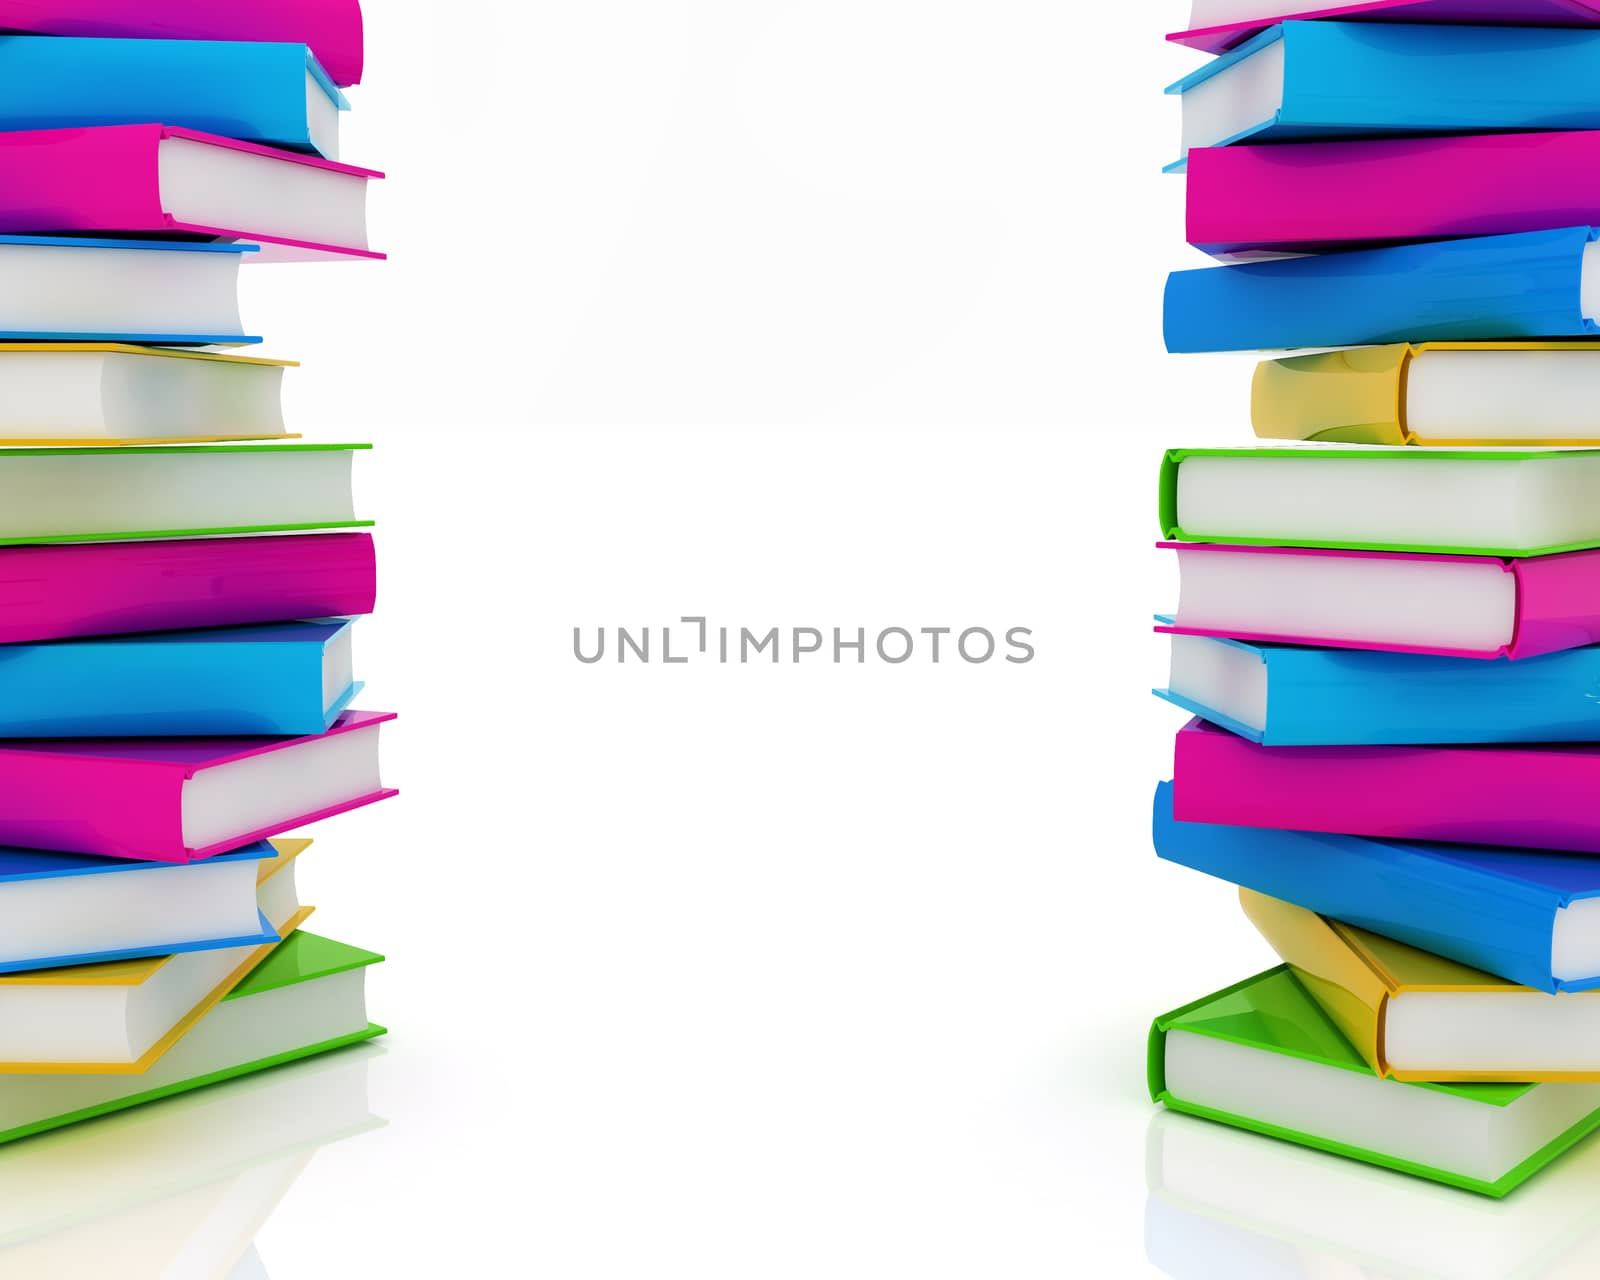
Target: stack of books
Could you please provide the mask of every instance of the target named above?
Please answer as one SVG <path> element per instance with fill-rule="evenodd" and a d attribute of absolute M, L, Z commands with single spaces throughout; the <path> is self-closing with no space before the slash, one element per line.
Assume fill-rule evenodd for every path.
<path fill-rule="evenodd" d="M 1284 963 L 1157 1019 L 1150 1039 L 1150 1092 L 1169 1107 L 1496 1197 L 1506 1194 L 1600 1125 L 1600 449 L 1600 331 L 1600 5 L 1480 2 L 1466 26 L 1459 3 L 1361 4 L 1359 21 L 1299 20 L 1257 0 L 1196 0 L 1194 30 L 1174 37 L 1221 55 L 1181 83 L 1190 243 L 1234 262 L 1171 275 L 1164 304 L 1170 351 L 1324 348 L 1261 363 L 1252 396 L 1256 448 L 1169 450 L 1160 477 L 1160 526 L 1181 573 L 1179 608 L 1157 627 L 1172 636 L 1168 699 L 1196 716 L 1177 735 L 1174 779 L 1157 790 L 1153 834 L 1159 856 L 1238 884 L 1244 911 Z"/>
<path fill-rule="evenodd" d="M 351 628 L 375 603 L 374 542 L 352 505 L 351 466 L 367 445 L 286 443 L 278 391 L 287 364 L 204 347 L 247 344 L 234 289 L 244 259 L 367 257 L 364 189 L 377 174 L 335 162 L 342 83 L 360 76 L 361 24 L 355 0 L 271 1 L 241 9 L 164 0 L 138 5 L 65 1 L 11 6 L 5 26 L 39 31 L 0 38 L 0 756 L 0 1143 L 371 1038 L 362 977 L 380 955 L 309 933 L 296 878 L 310 841 L 287 832 L 396 794 L 379 781 L 378 735 L 389 714 L 355 710 Z"/>

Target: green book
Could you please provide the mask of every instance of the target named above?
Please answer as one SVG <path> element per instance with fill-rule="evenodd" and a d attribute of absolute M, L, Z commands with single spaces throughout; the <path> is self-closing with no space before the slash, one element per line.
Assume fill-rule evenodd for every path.
<path fill-rule="evenodd" d="M 1305 445 L 1295 447 L 1168 450 L 1160 474 L 1159 515 L 1164 538 L 1173 541 L 1474 555 L 1517 558 L 1600 547 L 1600 450 L 1521 450 L 1381 448 L 1357 446 Z"/>
<path fill-rule="evenodd" d="M 1600 1126 L 1600 1083 L 1412 1083 L 1378 1078 L 1285 965 L 1279 966 L 1155 1019 L 1149 1038 L 1148 1074 L 1151 1097 L 1169 1108 L 1497 1198 L 1504 1196 Z"/>
<path fill-rule="evenodd" d="M 364 980 L 367 967 L 384 959 L 380 955 L 298 930 L 277 946 L 261 964 L 146 1073 L 138 1075 L 37 1074 L 9 1076 L 0 1092 L 0 1144 L 380 1036 L 385 1029 L 367 1021 Z"/>
<path fill-rule="evenodd" d="M 0 450 L 0 545 L 156 539 L 303 531 L 368 526 L 373 522 L 355 519 L 351 477 L 354 453 L 371 448 L 363 444 L 266 444 L 120 448 L 36 448 Z"/>

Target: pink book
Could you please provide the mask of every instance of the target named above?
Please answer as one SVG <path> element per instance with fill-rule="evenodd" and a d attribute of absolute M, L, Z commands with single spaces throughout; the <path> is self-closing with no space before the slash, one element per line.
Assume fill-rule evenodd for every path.
<path fill-rule="evenodd" d="M 1177 733 L 1175 749 L 1174 816 L 1181 821 L 1406 839 L 1600 853 L 1600 744 L 1502 746 L 1262 747 L 1196 718 Z"/>
<path fill-rule="evenodd" d="M 1156 627 L 1158 632 L 1340 648 L 1352 648 L 1488 659 L 1519 659 L 1600 642 L 1600 549 L 1522 558 L 1171 542 L 1157 544 L 1178 554 L 1181 598 L 1174 623 Z"/>
<path fill-rule="evenodd" d="M 375 598 L 374 542 L 369 534 L 351 533 L 113 543 L 0 547 L 0 644 L 111 634 L 232 625 L 371 613 Z"/>
<path fill-rule="evenodd" d="M 0 844 L 150 861 L 183 862 L 201 859 L 397 794 L 379 781 L 378 738 L 380 724 L 395 718 L 392 713 L 345 711 L 325 734 L 293 738 L 227 738 L 16 740 L 0 745 Z"/>
<path fill-rule="evenodd" d="M 0 30 L 59 36 L 285 42 L 308 45 L 331 78 L 342 87 L 360 82 L 363 60 L 363 22 L 358 0 L 268 0 L 264 3 L 241 3 L 231 0 L 0 0 Z"/>
<path fill-rule="evenodd" d="M 1367 243 L 1481 236 L 1600 224 L 1600 131 L 1580 131 L 1338 141 L 1192 149 L 1188 156 L 1187 233 L 1188 242 L 1211 253 L 1345 248 Z"/>
<path fill-rule="evenodd" d="M 1600 4 L 1592 0 L 1366 0 L 1360 3 L 1324 5 L 1310 4 L 1303 8 L 1265 0 L 1223 0 L 1195 0 L 1190 29 L 1167 35 L 1168 40 L 1215 54 L 1234 47 L 1282 20 L 1331 18 L 1349 21 L 1431 22 L 1465 24 L 1580 27 L 1600 25 Z"/>
<path fill-rule="evenodd" d="M 264 251 L 253 259 L 296 260 L 331 256 L 381 258 L 367 243 L 366 187 L 381 172 L 157 123 L 0 133 L 0 233 L 191 236 L 262 243 Z"/>

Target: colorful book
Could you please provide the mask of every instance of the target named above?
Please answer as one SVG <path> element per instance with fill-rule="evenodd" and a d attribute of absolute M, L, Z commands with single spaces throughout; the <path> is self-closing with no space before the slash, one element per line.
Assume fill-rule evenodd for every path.
<path fill-rule="evenodd" d="M 145 123 L 151 121 L 263 144 L 307 151 L 337 160 L 340 112 L 349 108 L 347 100 L 304 44 L 225 41 L 81 38 L 69 40 L 30 36 L 0 36 L 0 130 L 12 131 Z"/>
<path fill-rule="evenodd" d="M 1377 1075 L 1412 1081 L 1600 1081 L 1600 992 L 1553 994 L 1530 988 L 1247 889 L 1239 890 L 1244 911 L 1308 993 Z"/>
<path fill-rule="evenodd" d="M 1600 266 L 1590 226 L 1439 241 L 1173 272 L 1167 280 L 1163 328 L 1168 351 L 1189 352 L 1362 345 L 1409 341 L 1560 338 L 1600 333 L 1591 311 L 1600 310 L 1600 287 L 1584 283 Z"/>
<path fill-rule="evenodd" d="M 1539 556 L 1600 546 L 1600 451 L 1421 450 L 1402 448 L 1258 448 L 1169 449 L 1160 471 L 1159 500 L 1162 535 L 1169 541 L 1351 549 L 1505 557 Z"/>
<path fill-rule="evenodd" d="M 243 946 L 116 962 L 0 974 L 0 1074 L 143 1074 L 276 947 L 279 939 L 298 927 L 313 909 L 300 906 L 292 876 L 293 854 L 260 863 L 257 897 L 261 917 L 270 925 L 271 938 Z"/>
<path fill-rule="evenodd" d="M 243 255 L 258 253 L 257 245 L 71 237 L 0 235 L 0 342 L 125 343 L 196 346 L 260 343 L 260 337 L 244 335 L 237 300 L 238 269 Z"/>
<path fill-rule="evenodd" d="M 1166 89 L 1182 98 L 1182 157 L 1194 148 L 1299 140 L 1416 134 L 1600 128 L 1600 114 L 1591 87 L 1600 74 L 1600 34 L 1592 30 L 1549 31 L 1529 28 L 1392 24 L 1380 26 L 1290 20 L 1273 26 Z M 1182 158 L 1167 171 L 1182 171 Z"/>
<path fill-rule="evenodd" d="M 363 687 L 353 679 L 352 619 L 333 619 L 9 645 L 0 654 L 0 738 L 248 735 L 298 736 L 324 733 Z"/>
<path fill-rule="evenodd" d="M 20 849 L 0 849 L 0 973 L 62 968 L 277 942 L 279 935 L 258 908 L 257 882 L 272 865 L 295 858 L 310 841 L 282 839 L 275 842 L 260 841 L 201 863 L 177 865 Z M 293 868 L 287 867 L 287 883 L 293 884 Z"/>
<path fill-rule="evenodd" d="M 165 124 L 154 123 L 0 133 L 0 232 L 40 235 L 82 234 L 139 236 L 185 234 L 262 243 L 276 261 L 328 256 L 384 257 L 367 247 L 366 187 L 380 172 Z"/>
<path fill-rule="evenodd" d="M 1600 988 L 1600 858 L 1589 855 L 1384 839 L 1180 820 L 1175 817 L 1174 783 L 1159 784 L 1153 808 L 1153 842 L 1158 857 L 1544 992 L 1582 992 Z"/>
<path fill-rule="evenodd" d="M 0 1142 L 8 1142 L 384 1035 L 384 1029 L 366 1021 L 364 970 L 382 956 L 298 930 L 277 947 L 143 1074 L 84 1073 L 80 1074 L 42 1073 L 10 1076 L 0 1097 Z"/>
<path fill-rule="evenodd" d="M 1355 1161 L 1328 1159 L 1323 1153 L 1180 1114 L 1158 1110 L 1147 1130 L 1145 1248 L 1150 1262 L 1177 1280 L 1370 1280 L 1403 1277 L 1461 1280 L 1575 1280 L 1589 1271 L 1600 1233 L 1600 1205 L 1593 1194 L 1600 1173 L 1600 1143 L 1583 1142 L 1512 1196 L 1491 1205 L 1434 1182 L 1400 1177 Z"/>
<path fill-rule="evenodd" d="M 363 26 L 359 0 L 277 0 L 263 5 L 221 5 L 212 0 L 143 0 L 134 7 L 121 0 L 7 0 L 0 12 L 0 28 L 52 36 L 275 42 L 308 45 L 337 85 L 348 86 L 360 82 L 363 58 Z"/>
<path fill-rule="evenodd" d="M 1600 131 L 1467 135 L 1281 144 L 1270 147 L 1198 148 L 1188 156 L 1187 233 L 1190 244 L 1214 254 L 1329 251 L 1387 242 L 1542 231 L 1600 222 L 1600 180 L 1590 176 L 1600 159 Z"/>
<path fill-rule="evenodd" d="M 1178 555 L 1181 585 L 1175 625 L 1157 625 L 1157 632 L 1327 647 L 1367 649 L 1484 659 L 1503 657 L 1519 659 L 1600 643 L 1600 551 L 1514 558 L 1190 543 L 1162 543 Z"/>
<path fill-rule="evenodd" d="M 1253 374 L 1252 417 L 1255 434 L 1261 438 L 1369 445 L 1457 446 L 1510 445 L 1572 446 L 1600 444 L 1593 406 L 1600 398 L 1600 347 L 1588 342 L 1485 342 L 1477 343 L 1402 343 L 1289 357 L 1261 362 Z"/>
<path fill-rule="evenodd" d="M 141 542 L 0 547 L 0 645 L 86 636 L 224 626 L 367 613 L 374 609 L 376 568 L 371 534 L 349 533 Z"/>
<path fill-rule="evenodd" d="M 111 451 L 94 447 L 9 449 L 0 452 L 0 544 L 121 541 L 370 526 L 354 517 L 351 477 L 352 456 L 370 445 L 228 444 L 195 446 L 167 446 Z"/>
<path fill-rule="evenodd" d="M 0 446 L 166 444 L 243 441 L 286 437 L 280 394 L 284 368 L 298 367 L 296 362 L 228 354 L 116 343 L 0 343 Z"/>
<path fill-rule="evenodd" d="M 8 784 L 0 793 L 0 844 L 163 862 L 185 862 L 206 858 L 397 794 L 379 781 L 378 731 L 394 714 L 352 710 L 344 712 L 325 734 L 292 738 L 233 737 L 116 739 L 33 739 L 0 744 L 0 775 Z M 86 808 L 82 798 L 93 795 L 97 803 Z"/>
<path fill-rule="evenodd" d="M 1197 718 L 1177 733 L 1174 776 L 1175 816 L 1182 821 L 1343 833 L 1404 840 L 1436 840 L 1567 851 L 1600 852 L 1600 810 L 1592 801 L 1600 791 L 1600 745 L 1583 744 L 1297 747 L 1263 747 Z"/>
<path fill-rule="evenodd" d="M 1377 1077 L 1286 967 L 1281 965 L 1155 1019 L 1148 1041 L 1148 1081 L 1151 1097 L 1171 1109 L 1494 1197 L 1506 1195 L 1600 1126 L 1600 1084 L 1586 1082 L 1520 1083 L 1413 1083 Z"/>
<path fill-rule="evenodd" d="M 1170 682 L 1155 695 L 1254 742 L 1278 746 L 1600 741 L 1600 708 L 1593 691 L 1600 687 L 1600 644 L 1513 661 L 1403 654 L 1374 650 L 1319 648 L 1170 633 Z M 1160 617 L 1157 621 L 1170 629 L 1175 619 Z"/>
<path fill-rule="evenodd" d="M 1168 40 L 1211 53 L 1228 51 L 1284 19 L 1330 19 L 1364 23 L 1393 22 L 1459 24 L 1490 24 L 1538 27 L 1577 27 L 1600 26 L 1600 4 L 1592 0 L 1359 0 L 1353 3 L 1298 4 L 1283 0 L 1193 0 L 1189 29 L 1168 35 Z"/>

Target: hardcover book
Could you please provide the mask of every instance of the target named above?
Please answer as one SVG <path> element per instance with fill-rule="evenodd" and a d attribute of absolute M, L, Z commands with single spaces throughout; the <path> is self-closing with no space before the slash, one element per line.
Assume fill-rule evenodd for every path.
<path fill-rule="evenodd" d="M 6 0 L 0 8 L 0 28 L 51 36 L 275 42 L 308 45 L 337 85 L 347 86 L 360 82 L 363 59 L 363 26 L 359 0 L 277 0 L 263 5 L 228 5 L 209 0 L 144 0 L 132 7 L 123 0 Z"/>
<path fill-rule="evenodd" d="M 1167 36 L 1172 41 L 1211 53 L 1232 49 L 1284 19 L 1327 19 L 1362 23 L 1395 22 L 1451 24 L 1490 24 L 1537 27 L 1584 27 L 1600 25 L 1600 4 L 1592 0 L 1359 0 L 1353 3 L 1295 3 L 1291 0 L 1193 0 L 1189 29 Z"/>
<path fill-rule="evenodd" d="M 1478 343 L 1403 343 L 1282 358 L 1259 363 L 1252 384 L 1252 421 L 1257 437 L 1347 444 L 1443 446 L 1464 445 L 1591 445 L 1600 443 L 1600 430 L 1591 408 L 1600 396 L 1600 348 L 1589 342 L 1482 342 Z"/>
<path fill-rule="evenodd" d="M 0 446 L 163 444 L 240 441 L 286 437 L 280 398 L 283 370 L 297 363 L 230 354 L 115 343 L 0 343 Z"/>
<path fill-rule="evenodd" d="M 378 731 L 394 714 L 352 710 L 344 712 L 325 734 L 293 738 L 19 739 L 0 745 L 0 773 L 8 782 L 0 794 L 0 842 L 19 846 L 164 862 L 186 862 L 212 856 L 397 794 L 379 781 Z M 85 794 L 97 797 L 92 809 L 82 803 Z"/>
<path fill-rule="evenodd" d="M 1600 128 L 1600 113 L 1590 87 L 1600 73 L 1600 34 L 1592 30 L 1549 31 L 1529 28 L 1394 24 L 1376 25 L 1291 20 L 1273 26 L 1166 89 L 1167 94 L 1181 96 L 1183 121 L 1182 156 L 1192 148 L 1299 140 L 1415 134 Z M 1168 171 L 1184 168 L 1182 159 Z"/>
<path fill-rule="evenodd" d="M 1269 147 L 1198 148 L 1188 155 L 1187 234 L 1190 244 L 1214 254 L 1339 250 L 1377 243 L 1543 231 L 1600 222 L 1600 180 L 1591 176 L 1600 157 L 1600 130 L 1283 143 Z"/>
<path fill-rule="evenodd" d="M 0 974 L 0 1074 L 143 1074 L 277 946 L 279 937 L 293 931 L 313 910 L 299 904 L 292 875 L 292 853 L 260 864 L 257 892 L 260 914 L 270 938 L 243 946 L 124 961 Z"/>
<path fill-rule="evenodd" d="M 93 638 L 7 646 L 0 659 L 0 738 L 246 735 L 311 736 L 326 731 L 363 686 L 352 677 L 351 619 L 334 619 Z"/>
<path fill-rule="evenodd" d="M 1180 599 L 1175 625 L 1157 625 L 1157 632 L 1482 659 L 1525 658 L 1600 643 L 1600 550 L 1513 559 L 1223 544 L 1163 543 L 1179 557 Z"/>
<path fill-rule="evenodd" d="M 0 451 L 0 546 L 20 543 L 93 542 L 308 530 L 371 525 L 354 517 L 351 478 L 352 456 L 370 445 L 231 444 L 196 446 L 167 446 L 111 451 L 99 448 L 27 448 Z"/>
<path fill-rule="evenodd" d="M 382 960 L 382 956 L 298 930 L 277 947 L 143 1074 L 41 1074 L 9 1076 L 0 1098 L 0 1142 L 9 1142 L 384 1035 L 384 1029 L 366 1021 L 364 968 Z"/>
<path fill-rule="evenodd" d="M 1594 645 L 1513 661 L 1503 657 L 1491 660 L 1251 642 L 1223 637 L 1172 634 L 1169 684 L 1156 695 L 1251 741 L 1276 746 L 1600 741 L 1600 710 L 1593 693 L 1600 685 L 1600 646 Z M 1170 628 L 1173 619 L 1157 618 Z"/>
<path fill-rule="evenodd" d="M 1248 889 L 1239 890 L 1244 911 L 1310 995 L 1377 1075 L 1412 1081 L 1600 1081 L 1600 991 L 1568 996 L 1531 989 Z"/>
<path fill-rule="evenodd" d="M 0 235 L 0 342 L 71 342 L 197 346 L 260 343 L 260 337 L 244 335 L 237 300 L 238 269 L 243 256 L 258 254 L 258 245 L 72 237 Z"/>
<path fill-rule="evenodd" d="M 1179 820 L 1174 815 L 1174 783 L 1157 787 L 1153 812 L 1153 841 L 1158 857 L 1543 992 L 1579 992 L 1600 988 L 1600 858 L 1590 855 L 1383 839 Z"/>
<path fill-rule="evenodd" d="M 375 602 L 375 559 L 371 534 L 350 533 L 140 542 L 0 547 L 0 645 L 75 637 L 249 624 L 371 612 Z"/>
<path fill-rule="evenodd" d="M 1600 1126 L 1600 1083 L 1413 1083 L 1377 1077 L 1286 967 L 1279 966 L 1157 1018 L 1149 1036 L 1148 1081 L 1151 1097 L 1168 1108 L 1493 1197 L 1505 1196 Z"/>
<path fill-rule="evenodd" d="M 1333 548 L 1504 557 L 1539 556 L 1600 546 L 1600 451 L 1419 450 L 1402 448 L 1254 448 L 1236 449 L 1169 449 L 1160 471 L 1159 502 L 1162 535 L 1169 541 Z"/>
<path fill-rule="evenodd" d="M 0 849 L 0 973 L 78 966 L 276 942 L 279 935 L 258 908 L 257 887 L 265 872 L 297 856 L 310 841 L 282 838 L 274 842 L 261 841 L 199 863 L 177 865 L 18 849 Z M 293 886 L 292 868 L 284 883 Z"/>
<path fill-rule="evenodd" d="M 1538 339 L 1587 336 L 1600 332 L 1593 315 L 1600 307 L 1600 264 L 1591 227 L 1584 225 L 1555 230 L 1446 240 L 1180 271 L 1169 275 L 1164 300 L 1165 340 L 1171 353 L 1362 345 L 1401 342 Z"/>
<path fill-rule="evenodd" d="M 0 130 L 13 131 L 146 123 L 152 121 L 242 140 L 311 152 L 335 161 L 338 157 L 339 114 L 350 105 L 305 44 L 223 41 L 81 38 L 69 40 L 30 36 L 0 36 Z"/>
<path fill-rule="evenodd" d="M 1174 783 L 1175 815 L 1181 821 L 1342 833 L 1402 840 L 1436 840 L 1567 851 L 1600 852 L 1600 812 L 1591 800 L 1600 788 L 1600 745 L 1585 744 L 1293 747 L 1264 747 L 1197 719 L 1176 735 Z"/>
<path fill-rule="evenodd" d="M 175 235 L 260 242 L 273 260 L 300 260 L 327 256 L 384 257 L 368 248 L 365 205 L 367 181 L 383 177 L 380 172 L 165 124 L 154 123 L 0 133 L 0 232 L 42 235 L 84 234 Z"/>

